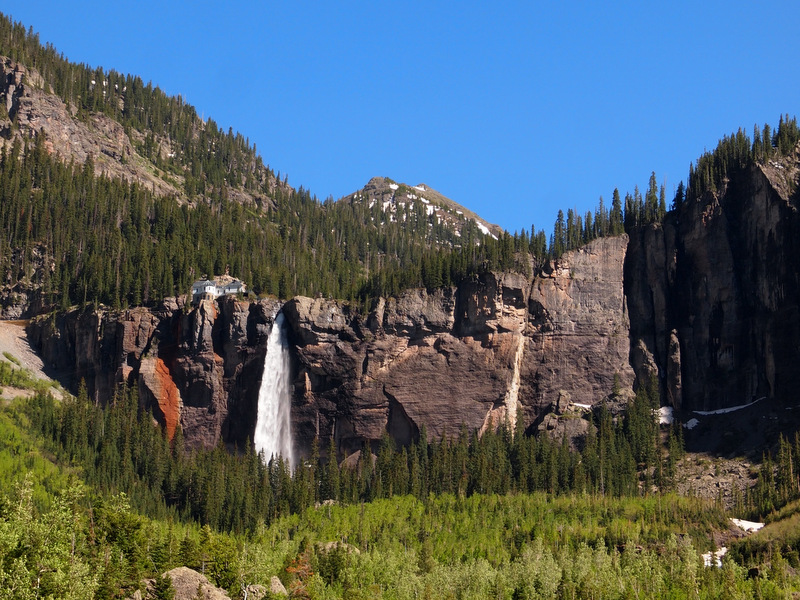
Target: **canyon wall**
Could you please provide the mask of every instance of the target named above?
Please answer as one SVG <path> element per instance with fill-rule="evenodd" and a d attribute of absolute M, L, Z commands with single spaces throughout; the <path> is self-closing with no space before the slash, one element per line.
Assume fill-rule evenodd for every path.
<path fill-rule="evenodd" d="M 625 288 L 631 319 L 632 364 L 640 375 L 650 371 L 660 377 L 667 402 L 684 410 L 713 410 L 747 403 L 762 398 L 789 400 L 800 383 L 800 371 L 796 368 L 800 354 L 800 221 L 798 217 L 796 185 L 800 158 L 797 153 L 788 160 L 749 168 L 736 174 L 721 191 L 706 193 L 700 200 L 685 203 L 661 223 L 645 227 L 632 234 L 625 267 Z"/>
<path fill-rule="evenodd" d="M 137 386 L 141 403 L 172 435 L 179 424 L 188 447 L 213 447 L 220 439 L 241 447 L 252 437 L 256 417 L 257 397 L 269 331 L 281 304 L 273 300 L 249 303 L 226 297 L 222 302 L 205 301 L 190 310 L 181 302 L 171 298 L 153 309 L 139 307 L 120 311 L 88 308 L 71 310 L 34 319 L 27 330 L 31 344 L 40 352 L 47 370 L 75 392 L 84 381 L 91 400 L 107 402 L 118 385 Z"/>
<path fill-rule="evenodd" d="M 402 444 L 418 438 L 424 429 L 430 439 L 498 425 L 546 429 L 575 441 L 584 433 L 588 422 L 575 417 L 600 400 L 624 401 L 625 395 L 611 396 L 615 375 L 622 389 L 630 392 L 635 378 L 628 362 L 628 318 L 621 284 L 628 237 L 601 239 L 565 256 L 533 281 L 519 274 L 489 273 L 463 281 L 460 286 L 433 290 L 410 290 L 395 298 L 380 298 L 366 317 L 338 300 L 297 297 L 282 305 L 274 300 L 246 301 L 229 297 L 190 308 L 172 299 L 158 307 L 116 311 L 88 308 L 34 319 L 28 333 L 50 371 L 75 389 L 83 379 L 92 398 L 106 402 L 118 384 L 138 385 L 140 401 L 172 433 L 180 424 L 188 446 L 212 446 L 220 440 L 239 447 L 252 437 L 267 338 L 275 316 L 280 309 L 286 317 L 293 354 L 293 428 L 299 453 L 307 452 L 314 437 L 334 437 L 342 454 L 358 450 L 367 441 L 377 443 L 385 431 Z"/>
<path fill-rule="evenodd" d="M 629 365 L 628 322 L 621 281 L 628 236 L 599 240 L 563 257 L 555 266 L 532 281 L 520 274 L 488 273 L 462 282 L 459 286 L 432 291 L 411 290 L 396 298 L 380 299 L 367 318 L 350 315 L 343 304 L 321 299 L 295 298 L 284 306 L 298 357 L 293 418 L 299 439 L 333 435 L 342 451 L 357 451 L 366 440 L 377 441 L 386 430 L 401 443 L 416 439 L 424 426 L 430 439 L 457 433 L 463 425 L 470 431 L 506 423 L 511 427 L 546 428 L 574 439 L 585 433 L 586 420 L 556 418 L 562 415 L 578 416 L 583 409 L 611 396 L 615 374 L 623 390 L 632 390 L 634 375 Z M 623 401 L 624 395 L 610 401 Z"/>
<path fill-rule="evenodd" d="M 788 401 L 800 382 L 800 281 L 798 265 L 800 238 L 796 185 L 800 155 L 789 160 L 741 171 L 720 190 L 683 204 L 660 223 L 633 230 L 632 235 L 598 239 L 538 268 L 533 278 L 514 273 L 487 273 L 464 280 L 457 286 L 431 290 L 409 290 L 395 298 L 378 298 L 367 315 L 355 312 L 345 303 L 331 299 L 297 297 L 286 302 L 224 298 L 189 308 L 173 298 L 158 307 L 115 311 L 88 308 L 36 318 L 29 327 L 30 338 L 55 376 L 75 387 L 84 379 L 91 397 L 105 402 L 118 384 L 137 385 L 141 402 L 172 434 L 179 424 L 189 445 L 211 447 L 222 439 L 232 447 L 252 438 L 268 334 L 279 309 L 286 317 L 293 360 L 292 420 L 298 455 L 307 454 L 313 439 L 333 437 L 343 455 L 360 449 L 365 442 L 377 443 L 386 431 L 401 444 L 416 439 L 425 431 L 430 440 L 457 434 L 462 427 L 479 431 L 504 423 L 530 432 L 543 431 L 577 444 L 590 425 L 581 416 L 599 401 L 618 411 L 647 377 L 657 377 L 665 402 L 680 410 L 708 410 L 744 404 L 760 398 Z"/>

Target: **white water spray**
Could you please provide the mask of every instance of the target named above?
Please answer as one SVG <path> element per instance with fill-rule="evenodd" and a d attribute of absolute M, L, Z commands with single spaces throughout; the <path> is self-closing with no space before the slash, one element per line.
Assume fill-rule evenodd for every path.
<path fill-rule="evenodd" d="M 258 398 L 258 409 L 254 440 L 256 452 L 263 451 L 265 460 L 280 456 L 289 463 L 291 469 L 294 465 L 294 461 L 290 417 L 291 399 L 290 360 L 287 331 L 285 327 L 283 313 L 278 313 L 268 339 L 263 373 Z"/>

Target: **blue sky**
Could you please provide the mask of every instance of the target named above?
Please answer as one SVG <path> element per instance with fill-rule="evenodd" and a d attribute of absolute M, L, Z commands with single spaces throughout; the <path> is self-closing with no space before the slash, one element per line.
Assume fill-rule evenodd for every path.
<path fill-rule="evenodd" d="M 138 75 L 172 94 L 179 94 L 223 128 L 231 127 L 254 141 L 265 162 L 321 198 L 343 196 L 363 186 L 375 174 L 411 184 L 427 184 L 511 232 L 534 224 L 550 233 L 558 208 L 594 209 L 601 194 L 608 203 L 616 186 L 622 193 L 646 186 L 652 170 L 671 195 L 692 161 L 724 135 L 743 127 L 751 134 L 754 123 L 775 125 L 781 113 L 797 114 L 800 95 L 800 37 L 796 32 L 800 9 L 797 2 L 509 2 L 349 2 L 51 2 L 27 0 L 0 9 L 33 29 L 71 60 Z"/>

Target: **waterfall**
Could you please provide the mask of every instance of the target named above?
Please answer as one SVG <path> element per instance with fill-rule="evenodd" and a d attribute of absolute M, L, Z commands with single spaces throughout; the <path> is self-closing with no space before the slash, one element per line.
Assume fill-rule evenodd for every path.
<path fill-rule="evenodd" d="M 518 398 L 520 383 L 520 373 L 524 351 L 526 337 L 519 332 L 518 344 L 515 356 L 514 369 L 510 386 L 505 397 L 506 416 L 511 432 L 515 432 L 518 412 Z"/>
<path fill-rule="evenodd" d="M 290 361 L 287 333 L 283 313 L 278 313 L 268 339 L 263 373 L 258 398 L 257 416 L 254 440 L 256 452 L 264 451 L 264 456 L 267 461 L 273 456 L 279 456 L 288 461 L 290 467 L 294 467 L 294 461 L 290 419 L 291 405 Z"/>

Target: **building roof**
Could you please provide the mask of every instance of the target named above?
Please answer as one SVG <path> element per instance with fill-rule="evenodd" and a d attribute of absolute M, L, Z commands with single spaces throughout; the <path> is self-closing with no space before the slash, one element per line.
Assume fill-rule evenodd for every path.
<path fill-rule="evenodd" d="M 231 293 L 238 293 L 246 290 L 246 285 L 243 281 L 227 276 L 217 276 L 213 280 L 207 279 L 195 281 L 192 286 L 192 293 L 193 297 L 199 296 L 203 294 L 205 288 L 214 288 L 207 292 L 215 296 L 219 296 Z"/>

